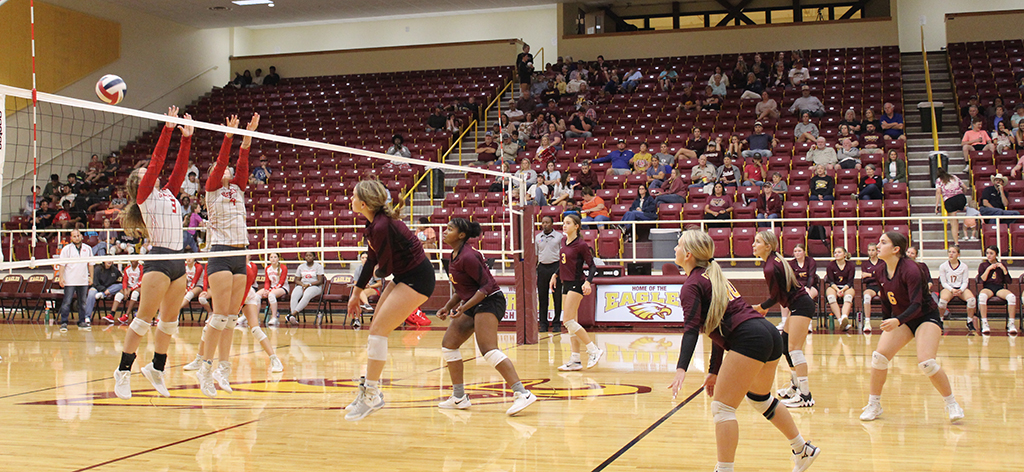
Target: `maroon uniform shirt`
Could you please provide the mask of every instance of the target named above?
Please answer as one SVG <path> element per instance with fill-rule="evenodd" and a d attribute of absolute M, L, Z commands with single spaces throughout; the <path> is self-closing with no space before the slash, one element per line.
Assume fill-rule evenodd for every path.
<path fill-rule="evenodd" d="M 411 232 L 403 222 L 389 217 L 382 212 L 378 212 L 366 226 L 364 234 L 369 246 L 368 257 L 359 276 L 356 286 L 364 289 L 374 273 L 373 267 L 379 267 L 378 277 L 383 278 L 390 274 L 400 275 L 408 272 L 423 263 L 426 259 L 420 240 Z"/>
<path fill-rule="evenodd" d="M 585 280 L 592 283 L 595 273 L 595 263 L 590 248 L 582 238 L 578 235 L 573 241 L 567 244 L 560 249 L 560 257 L 559 278 L 563 283 L 570 282 L 581 282 Z M 584 263 L 589 269 L 588 273 L 584 274 Z"/>
<path fill-rule="evenodd" d="M 489 295 L 499 290 L 499 286 L 488 268 L 482 255 L 478 251 L 464 244 L 448 265 L 447 271 L 456 295 L 463 301 L 469 301 L 477 291 Z"/>
<path fill-rule="evenodd" d="M 855 276 L 856 270 L 854 265 L 848 261 L 843 269 L 840 269 L 835 260 L 832 260 L 826 268 L 826 285 L 831 285 L 833 284 L 840 287 L 845 286 L 852 287 Z"/>
<path fill-rule="evenodd" d="M 982 278 L 987 268 L 993 264 L 985 260 L 979 266 L 977 282 L 983 284 L 983 288 L 988 288 L 994 292 L 1005 287 L 1007 283 L 1011 281 L 1009 274 L 1004 269 L 1000 268 L 993 269 L 985 279 Z"/>
<path fill-rule="evenodd" d="M 764 276 L 769 288 L 770 294 L 770 298 L 761 304 L 762 309 L 768 309 L 778 303 L 783 307 L 788 308 L 802 296 L 808 296 L 803 286 L 798 283 L 792 286 L 787 289 L 786 273 L 784 264 L 787 264 L 778 253 L 772 252 L 769 256 L 765 264 L 764 271 Z"/>
<path fill-rule="evenodd" d="M 811 257 L 805 257 L 804 265 L 801 267 L 795 258 L 788 262 L 795 272 L 798 280 L 803 287 L 817 287 L 819 280 L 816 270 L 816 261 Z"/>
<path fill-rule="evenodd" d="M 686 370 L 689 365 L 698 338 L 707 316 L 712 296 L 712 285 L 703 268 L 695 268 L 689 275 L 680 292 L 680 298 L 684 319 L 684 335 L 677 367 Z M 744 301 L 737 290 L 730 283 L 728 289 L 730 293 L 727 305 L 719 327 L 709 334 L 713 344 L 708 373 L 717 374 L 725 351 L 729 349 L 729 339 L 736 328 L 745 321 L 763 317 Z"/>
<path fill-rule="evenodd" d="M 883 319 L 895 317 L 903 324 L 924 317 L 933 316 L 938 318 L 939 314 L 936 303 L 928 292 L 927 284 L 920 266 L 908 258 L 901 258 L 891 279 L 885 264 L 878 273 L 883 295 L 881 295 Z"/>
<path fill-rule="evenodd" d="M 883 261 L 879 260 L 874 263 L 869 260 L 863 262 L 861 268 L 863 275 L 862 286 L 866 288 L 879 285 L 878 271 L 885 270 L 886 265 Z"/>

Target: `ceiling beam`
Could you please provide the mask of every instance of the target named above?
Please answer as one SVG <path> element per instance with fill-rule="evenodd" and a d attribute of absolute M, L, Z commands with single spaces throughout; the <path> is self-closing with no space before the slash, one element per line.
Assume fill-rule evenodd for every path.
<path fill-rule="evenodd" d="M 728 13 L 716 26 L 724 26 L 734 19 L 738 19 L 743 22 L 749 25 L 755 25 L 754 21 L 743 13 L 743 9 L 747 7 L 753 0 L 743 0 L 737 5 L 733 5 L 727 0 L 715 0 L 721 5 L 727 9 Z"/>
<path fill-rule="evenodd" d="M 858 11 L 862 11 L 864 8 L 871 0 L 860 0 L 849 9 L 840 19 L 842 20 L 851 19 Z"/>

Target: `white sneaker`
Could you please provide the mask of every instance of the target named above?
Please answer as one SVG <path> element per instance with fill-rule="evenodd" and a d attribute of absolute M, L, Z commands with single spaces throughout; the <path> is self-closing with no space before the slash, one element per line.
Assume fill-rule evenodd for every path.
<path fill-rule="evenodd" d="M 782 403 L 788 408 L 801 408 L 812 407 L 815 403 L 810 393 L 806 395 L 801 394 L 792 399 Z"/>
<path fill-rule="evenodd" d="M 778 398 L 784 400 L 789 400 L 794 398 L 798 396 L 799 392 L 797 388 L 791 384 L 787 388 L 779 389 L 776 393 Z"/>
<path fill-rule="evenodd" d="M 270 357 L 271 364 L 270 371 L 273 373 L 278 373 L 283 372 L 283 364 L 276 354 Z"/>
<path fill-rule="evenodd" d="M 806 442 L 802 451 L 794 453 L 791 459 L 794 463 L 793 472 L 802 472 L 808 469 L 820 453 L 820 449 L 814 446 L 809 442 Z"/>
<path fill-rule="evenodd" d="M 1015 320 L 1011 319 L 1010 319 L 1007 324 L 1007 331 L 1009 335 L 1014 335 L 1018 334 L 1018 331 L 1015 325 Z"/>
<path fill-rule="evenodd" d="M 583 369 L 581 362 L 576 362 L 570 361 L 563 365 L 558 367 L 558 371 L 579 371 Z"/>
<path fill-rule="evenodd" d="M 965 413 L 958 403 L 946 404 L 946 410 L 949 416 L 950 421 L 953 422 L 963 419 L 965 417 Z"/>
<path fill-rule="evenodd" d="M 197 354 L 194 360 L 183 367 L 183 370 L 188 371 L 195 371 L 199 370 L 202 363 L 201 357 Z"/>
<path fill-rule="evenodd" d="M 595 367 L 597 365 L 601 358 L 605 353 L 605 351 L 598 348 L 595 352 L 589 353 L 588 357 L 588 361 L 586 367 L 588 369 Z"/>
<path fill-rule="evenodd" d="M 349 421 L 357 421 L 382 408 L 385 404 L 382 392 L 376 387 L 370 387 L 360 386 L 359 393 L 355 401 L 344 418 Z"/>
<path fill-rule="evenodd" d="M 438 407 L 444 409 L 460 409 L 460 410 L 469 408 L 471 404 L 470 398 L 464 394 L 461 398 L 457 398 L 453 395 L 444 401 L 438 403 Z"/>
<path fill-rule="evenodd" d="M 968 164 L 964 166 L 964 168 L 963 173 L 968 174 L 972 173 L 971 172 L 971 166 L 972 165 Z"/>
<path fill-rule="evenodd" d="M 984 335 L 989 335 L 991 331 L 987 319 L 983 319 L 981 322 L 982 327 L 980 332 Z"/>
<path fill-rule="evenodd" d="M 852 322 L 849 318 L 848 316 L 842 316 L 840 320 L 839 324 L 843 332 L 844 331 L 849 331 L 852 327 Z"/>
<path fill-rule="evenodd" d="M 147 380 L 151 382 L 157 392 L 164 397 L 170 397 L 169 392 L 165 385 L 163 376 L 165 372 L 155 369 L 152 362 L 141 368 L 141 372 Z"/>
<path fill-rule="evenodd" d="M 115 386 L 114 390 L 117 397 L 123 400 L 129 400 L 132 396 L 130 381 L 131 371 L 126 371 L 116 370 L 114 373 Z"/>
<path fill-rule="evenodd" d="M 216 388 L 214 384 L 214 379 L 212 373 L 213 368 L 209 362 L 201 361 L 201 366 L 196 372 L 196 376 L 202 393 L 208 397 L 216 397 Z"/>
<path fill-rule="evenodd" d="M 279 323 L 278 316 L 272 316 L 270 320 L 267 323 L 268 326 L 277 326 Z"/>
<path fill-rule="evenodd" d="M 506 411 L 506 415 L 512 416 L 518 413 L 536 401 L 537 401 L 537 397 L 533 393 L 528 391 L 525 395 L 518 392 L 514 392 L 513 402 L 512 406 Z"/>
<path fill-rule="evenodd" d="M 871 320 L 866 318 L 864 321 L 864 325 L 861 331 L 865 334 L 870 334 L 872 333 L 872 329 L 870 321 Z"/>
<path fill-rule="evenodd" d="M 356 399 L 355 399 L 348 405 L 345 408 L 346 411 L 350 411 L 357 403 L 359 400 L 359 396 L 357 395 Z M 359 382 L 358 389 L 362 389 L 365 383 L 365 376 L 361 376 Z"/>
<path fill-rule="evenodd" d="M 776 327 L 780 332 L 784 330 L 785 326 L 785 320 L 781 320 L 776 326 Z"/>
<path fill-rule="evenodd" d="M 881 415 L 883 411 L 882 407 L 880 403 L 873 403 L 869 402 L 866 406 L 862 408 L 863 412 L 860 416 L 860 420 L 865 421 L 872 421 L 876 419 Z"/>
<path fill-rule="evenodd" d="M 231 371 L 231 367 L 229 363 L 220 363 L 217 368 L 213 370 L 212 375 L 213 378 L 217 383 L 221 390 L 223 390 L 228 393 L 234 393 L 230 385 L 229 380 Z"/>

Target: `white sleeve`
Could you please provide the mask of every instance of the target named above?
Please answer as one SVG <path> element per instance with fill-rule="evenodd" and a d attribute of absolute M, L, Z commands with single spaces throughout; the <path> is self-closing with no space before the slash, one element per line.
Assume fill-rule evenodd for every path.
<path fill-rule="evenodd" d="M 315 274 L 319 276 L 320 275 L 324 275 L 324 271 L 323 267 L 320 263 L 316 263 L 314 266 Z"/>
<path fill-rule="evenodd" d="M 969 269 L 966 263 L 962 263 L 962 273 L 960 290 L 967 290 L 969 283 L 971 278 Z"/>
<path fill-rule="evenodd" d="M 951 270 L 948 262 L 944 262 L 940 267 L 939 276 L 940 283 L 943 289 L 952 290 L 957 289 L 951 285 L 949 281 L 949 274 Z"/>

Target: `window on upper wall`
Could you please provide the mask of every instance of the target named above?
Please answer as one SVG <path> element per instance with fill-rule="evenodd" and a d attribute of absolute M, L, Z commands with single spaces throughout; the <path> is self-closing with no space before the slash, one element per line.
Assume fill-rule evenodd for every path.
<path fill-rule="evenodd" d="M 650 18 L 650 25 L 652 29 L 659 30 L 669 30 L 673 29 L 673 21 L 671 17 L 662 17 L 660 18 Z M 701 19 L 701 25 L 704 23 Z"/>

